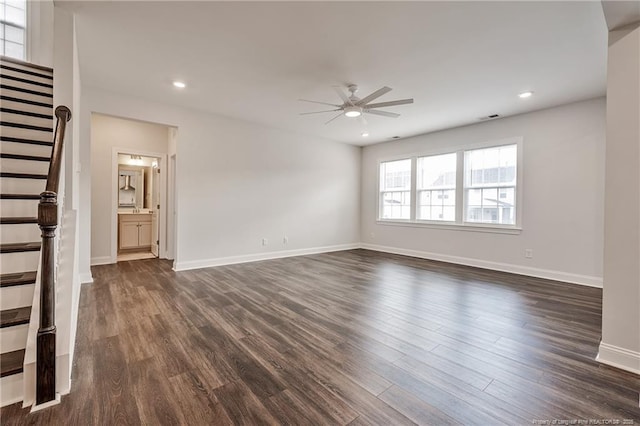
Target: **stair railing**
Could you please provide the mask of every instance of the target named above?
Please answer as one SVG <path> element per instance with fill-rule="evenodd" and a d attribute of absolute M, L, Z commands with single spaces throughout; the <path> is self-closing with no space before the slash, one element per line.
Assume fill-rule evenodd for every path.
<path fill-rule="evenodd" d="M 54 110 L 57 120 L 45 191 L 40 194 L 40 201 L 38 207 L 38 224 L 41 231 L 42 242 L 41 251 L 41 282 L 39 328 L 37 333 L 36 352 L 36 406 L 56 399 L 56 337 L 55 314 L 55 236 L 58 223 L 58 205 L 57 201 L 63 151 L 63 144 L 67 123 L 71 118 L 71 112 L 67 106 L 59 106 Z"/>

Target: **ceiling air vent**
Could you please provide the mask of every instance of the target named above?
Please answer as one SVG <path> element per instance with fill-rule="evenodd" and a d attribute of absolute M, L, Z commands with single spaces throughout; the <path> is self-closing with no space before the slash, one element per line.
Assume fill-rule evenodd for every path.
<path fill-rule="evenodd" d="M 484 117 L 480 117 L 479 120 L 483 121 L 495 119 L 500 117 L 500 115 L 498 114 L 492 114 Z"/>

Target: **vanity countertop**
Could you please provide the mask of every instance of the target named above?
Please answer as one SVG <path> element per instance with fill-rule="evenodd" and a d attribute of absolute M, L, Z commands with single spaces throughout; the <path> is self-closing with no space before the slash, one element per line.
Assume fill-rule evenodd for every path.
<path fill-rule="evenodd" d="M 140 209 L 142 210 L 136 212 L 134 211 L 118 211 L 118 215 L 147 215 L 152 214 L 152 211 L 148 209 Z"/>

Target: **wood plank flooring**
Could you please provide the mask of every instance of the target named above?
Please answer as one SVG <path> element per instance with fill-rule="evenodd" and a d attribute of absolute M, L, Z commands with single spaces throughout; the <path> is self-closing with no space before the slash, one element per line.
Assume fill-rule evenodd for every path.
<path fill-rule="evenodd" d="M 2 425 L 94 425 L 323 424 L 528 425 L 555 420 L 640 424 L 638 402 L 639 376 L 595 363 L 601 328 L 601 290 L 574 285 L 363 250 L 354 250 L 175 273 L 168 261 L 144 260 L 94 267 L 94 284 L 82 287 L 72 390 L 57 407 L 31 415 L 18 404 L 1 409 Z"/>

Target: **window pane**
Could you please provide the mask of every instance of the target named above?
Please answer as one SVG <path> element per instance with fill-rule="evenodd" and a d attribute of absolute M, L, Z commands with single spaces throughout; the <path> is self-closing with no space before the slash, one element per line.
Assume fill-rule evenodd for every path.
<path fill-rule="evenodd" d="M 483 185 L 492 186 L 503 183 L 515 185 L 517 160 L 517 145 L 504 146 L 468 151 L 465 152 L 465 185 L 470 187 Z"/>
<path fill-rule="evenodd" d="M 17 25 L 23 27 L 25 26 L 25 11 L 21 9 L 15 8 L 10 6 L 6 6 L 5 11 L 5 19 L 6 21 Z"/>
<path fill-rule="evenodd" d="M 24 49 L 22 44 L 18 44 L 7 41 L 5 41 L 5 55 L 11 57 L 18 59 L 24 59 Z"/>
<path fill-rule="evenodd" d="M 394 189 L 397 190 L 411 190 L 411 159 L 407 159 L 403 160 L 380 163 L 380 191 L 385 191 Z"/>
<path fill-rule="evenodd" d="M 417 185 L 418 189 L 442 188 L 454 188 L 456 184 L 456 153 L 442 155 L 417 158 Z"/>
<path fill-rule="evenodd" d="M 24 0 L 6 0 L 6 4 L 13 7 L 24 10 L 26 9 L 26 1 Z"/>
<path fill-rule="evenodd" d="M 20 44 L 24 44 L 24 29 L 12 27 L 13 26 L 6 26 L 6 37 L 2 37 L 7 39 L 6 40 Z"/>
<path fill-rule="evenodd" d="M 381 219 L 410 219 L 410 204 L 411 197 L 409 191 L 395 191 L 393 192 L 385 192 L 381 193 Z"/>

